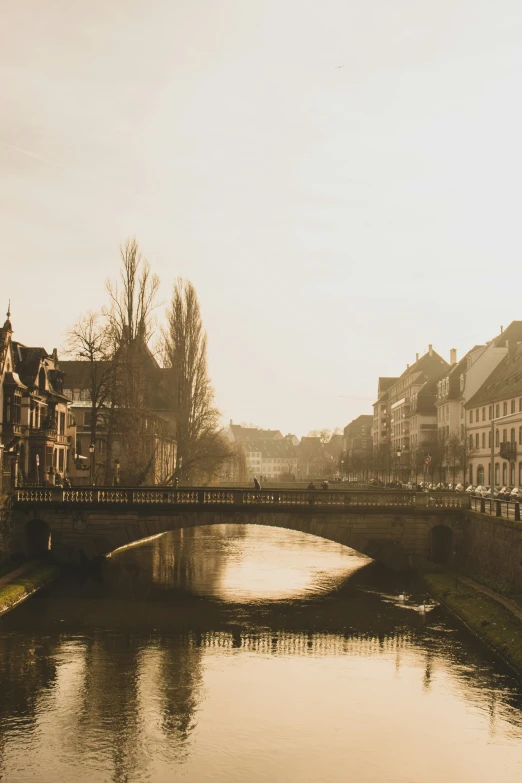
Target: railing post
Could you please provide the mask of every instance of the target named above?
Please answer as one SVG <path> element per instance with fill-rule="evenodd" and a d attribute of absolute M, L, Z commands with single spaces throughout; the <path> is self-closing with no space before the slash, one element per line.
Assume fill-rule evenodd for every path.
<path fill-rule="evenodd" d="M 514 504 L 515 510 L 515 521 L 520 521 L 520 503 L 516 503 Z"/>
<path fill-rule="evenodd" d="M 496 500 L 495 503 L 496 515 L 497 517 L 501 517 L 501 502 L 500 500 Z"/>
<path fill-rule="evenodd" d="M 197 493 L 198 499 L 198 503 L 200 504 L 204 504 L 204 490 L 198 490 Z"/>
<path fill-rule="evenodd" d="M 480 500 L 480 511 L 481 513 L 485 513 L 485 505 L 486 501 L 485 499 L 481 497 Z"/>
<path fill-rule="evenodd" d="M 233 495 L 233 499 L 234 505 L 242 505 L 243 503 L 243 490 L 234 490 Z"/>

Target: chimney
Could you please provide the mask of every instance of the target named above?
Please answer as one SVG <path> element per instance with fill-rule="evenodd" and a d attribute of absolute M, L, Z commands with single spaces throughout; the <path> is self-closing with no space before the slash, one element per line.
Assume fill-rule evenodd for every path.
<path fill-rule="evenodd" d="M 416 363 L 419 359 L 419 353 L 416 353 Z"/>
<path fill-rule="evenodd" d="M 500 332 L 502 335 L 503 331 L 503 327 L 501 324 L 500 328 Z"/>
<path fill-rule="evenodd" d="M 450 349 L 450 366 L 456 365 L 457 361 L 457 351 L 455 348 L 451 348 L 453 349 Z"/>
<path fill-rule="evenodd" d="M 409 369 L 410 365 L 408 363 L 407 365 L 407 369 Z"/>
<path fill-rule="evenodd" d="M 430 358 L 433 354 L 433 349 L 432 344 L 429 344 L 428 349 L 428 351 Z"/>

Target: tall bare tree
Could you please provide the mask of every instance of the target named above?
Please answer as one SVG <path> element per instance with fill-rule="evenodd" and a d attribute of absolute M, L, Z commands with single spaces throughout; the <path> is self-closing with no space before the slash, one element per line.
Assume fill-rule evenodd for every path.
<path fill-rule="evenodd" d="M 66 353 L 74 359 L 84 363 L 84 372 L 90 397 L 91 409 L 91 437 L 92 443 L 96 443 L 98 428 L 102 423 L 103 411 L 108 409 L 113 381 L 112 374 L 112 348 L 106 320 L 100 313 L 89 312 L 79 318 L 75 325 L 66 332 Z"/>
<path fill-rule="evenodd" d="M 197 292 L 191 282 L 178 278 L 175 284 L 171 303 L 167 315 L 167 325 L 163 335 L 163 349 L 165 365 L 173 369 L 177 380 L 177 399 L 178 409 L 177 432 L 177 476 L 187 480 L 209 478 L 230 457 L 230 447 L 220 431 L 220 413 L 214 404 L 214 393 L 207 371 L 207 336 L 203 328 Z"/>
<path fill-rule="evenodd" d="M 150 398 L 153 391 L 147 369 L 153 360 L 148 345 L 155 328 L 154 314 L 159 286 L 159 277 L 152 273 L 149 262 L 142 256 L 137 242 L 135 238 L 129 240 L 120 248 L 121 264 L 119 281 L 107 281 L 107 289 L 110 299 L 110 305 L 104 312 L 107 320 L 113 360 L 113 371 L 109 425 L 108 464 L 111 460 L 115 440 L 119 440 L 122 459 L 122 477 L 127 482 L 139 484 L 147 479 L 154 461 L 155 438 L 150 409 Z"/>

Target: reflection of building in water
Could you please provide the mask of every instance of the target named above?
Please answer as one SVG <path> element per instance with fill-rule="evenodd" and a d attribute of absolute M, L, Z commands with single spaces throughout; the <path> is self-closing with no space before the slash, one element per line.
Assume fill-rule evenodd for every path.
<path fill-rule="evenodd" d="M 247 531 L 244 525 L 214 525 L 206 527 L 187 528 L 167 534 L 158 539 L 152 549 L 152 578 L 155 584 L 178 588 L 182 590 L 191 591 L 200 586 L 204 586 L 205 591 L 211 591 L 219 585 L 227 565 L 228 555 L 232 553 L 227 545 L 245 537 Z"/>

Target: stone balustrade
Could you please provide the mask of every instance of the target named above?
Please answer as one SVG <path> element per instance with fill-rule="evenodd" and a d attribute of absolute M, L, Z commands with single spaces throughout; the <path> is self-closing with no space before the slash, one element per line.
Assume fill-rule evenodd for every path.
<path fill-rule="evenodd" d="M 467 493 L 443 492 L 424 493 L 397 491 L 353 491 L 303 490 L 262 490 L 199 488 L 168 489 L 152 487 L 148 488 L 107 488 L 103 487 L 75 488 L 28 488 L 16 489 L 15 502 L 19 504 L 80 504 L 92 506 L 130 505 L 155 507 L 162 506 L 204 507 L 231 506 L 261 506 L 293 508 L 314 506 L 324 508 L 351 508 L 470 509 L 471 499 Z"/>

